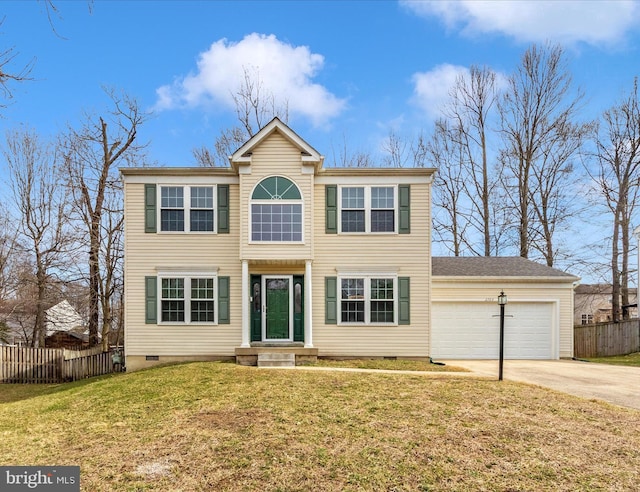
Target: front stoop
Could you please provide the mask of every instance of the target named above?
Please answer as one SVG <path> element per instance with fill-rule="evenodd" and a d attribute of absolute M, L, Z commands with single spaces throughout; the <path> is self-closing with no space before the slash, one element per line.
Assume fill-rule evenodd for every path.
<path fill-rule="evenodd" d="M 257 363 L 258 367 L 295 367 L 295 361 L 296 357 L 294 353 L 259 353 L 258 356 Z"/>
<path fill-rule="evenodd" d="M 259 356 L 267 354 L 274 354 L 274 357 L 279 358 L 284 355 L 288 358 L 293 358 L 294 363 L 287 366 L 278 366 L 281 367 L 293 367 L 296 365 L 303 365 L 317 362 L 318 348 L 305 348 L 297 344 L 283 344 L 264 346 L 267 344 L 256 344 L 256 346 L 252 345 L 251 347 L 235 347 L 235 354 L 236 362 L 241 365 L 267 367 L 266 365 L 259 364 Z"/>

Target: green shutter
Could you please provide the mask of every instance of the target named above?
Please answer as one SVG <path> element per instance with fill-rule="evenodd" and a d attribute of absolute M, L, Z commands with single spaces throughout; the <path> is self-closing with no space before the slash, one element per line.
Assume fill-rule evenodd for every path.
<path fill-rule="evenodd" d="M 337 324 L 337 277 L 325 277 L 325 324 Z"/>
<path fill-rule="evenodd" d="M 145 279 L 145 324 L 157 324 L 157 277 L 153 276 L 147 276 Z"/>
<path fill-rule="evenodd" d="M 410 185 L 399 185 L 398 189 L 399 197 L 399 234 L 410 234 Z"/>
<path fill-rule="evenodd" d="M 337 187 L 336 185 L 325 185 L 326 211 L 326 223 L 325 232 L 329 234 L 336 234 L 337 232 L 338 209 Z"/>
<path fill-rule="evenodd" d="M 145 233 L 153 233 L 157 232 L 157 228 L 156 223 L 157 219 L 156 212 L 156 184 L 145 184 Z"/>
<path fill-rule="evenodd" d="M 399 302 L 398 325 L 410 325 L 410 277 L 398 277 L 398 288 L 399 292 L 398 296 Z"/>
<path fill-rule="evenodd" d="M 218 279 L 218 324 L 230 324 L 230 277 L 226 276 L 220 276 Z"/>
<path fill-rule="evenodd" d="M 229 185 L 217 185 L 218 216 L 218 220 L 217 233 L 229 233 Z"/>

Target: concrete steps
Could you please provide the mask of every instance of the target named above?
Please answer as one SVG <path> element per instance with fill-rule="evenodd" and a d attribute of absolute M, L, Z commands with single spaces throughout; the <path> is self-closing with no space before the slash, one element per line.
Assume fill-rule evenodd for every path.
<path fill-rule="evenodd" d="M 257 363 L 258 367 L 295 367 L 296 357 L 295 353 L 284 353 L 269 352 L 265 353 L 259 353 Z"/>

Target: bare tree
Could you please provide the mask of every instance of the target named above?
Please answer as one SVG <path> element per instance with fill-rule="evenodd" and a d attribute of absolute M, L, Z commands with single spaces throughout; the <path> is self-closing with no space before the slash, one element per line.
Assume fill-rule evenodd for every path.
<path fill-rule="evenodd" d="M 63 142 L 68 189 L 73 198 L 74 210 L 84 226 L 88 247 L 89 316 L 88 324 L 91 345 L 98 344 L 101 307 L 110 304 L 110 296 L 114 294 L 111 283 L 114 268 L 119 264 L 122 254 L 109 248 L 120 248 L 119 241 L 110 236 L 121 235 L 122 221 L 122 203 L 109 198 L 111 194 L 117 194 L 120 181 L 117 172 L 118 164 L 142 164 L 145 159 L 144 151 L 146 144 L 137 143 L 137 131 L 151 115 L 140 110 L 136 100 L 125 94 L 117 93 L 113 90 L 106 90 L 114 106 L 107 117 L 88 115 L 79 129 L 71 129 Z"/>
<path fill-rule="evenodd" d="M 638 89 L 638 81 L 636 77 L 631 92 L 611 108 L 605 111 L 594 133 L 595 155 L 597 167 L 591 174 L 604 201 L 607 208 L 612 216 L 611 257 L 612 295 L 612 315 L 614 322 L 623 318 L 622 306 L 629 304 L 628 286 L 629 282 L 629 265 L 631 225 L 632 216 L 637 207 L 640 193 L 640 103 Z"/>
<path fill-rule="evenodd" d="M 447 119 L 440 119 L 436 121 L 434 132 L 431 139 L 426 145 L 426 160 L 434 167 L 438 169 L 435 179 L 434 188 L 434 199 L 435 211 L 433 220 L 435 233 L 451 252 L 455 256 L 460 256 L 468 243 L 467 232 L 469 226 L 464 179 L 464 153 L 459 144 L 458 127 L 452 127 Z"/>
<path fill-rule="evenodd" d="M 31 80 L 30 75 L 35 60 L 32 60 L 20 68 L 11 68 L 18 54 L 14 47 L 12 47 L 7 49 L 0 51 L 0 91 L 6 101 L 13 97 L 12 87 L 13 83 Z M 0 104 L 0 107 L 5 107 L 7 104 Z M 2 25 L 3 21 L 0 21 L 0 26 Z"/>
<path fill-rule="evenodd" d="M 411 155 L 412 162 L 414 167 L 425 167 L 429 165 L 428 154 L 428 139 L 422 131 L 411 142 L 409 151 Z"/>
<path fill-rule="evenodd" d="M 409 155 L 409 149 L 406 141 L 395 132 L 392 129 L 382 144 L 382 149 L 384 153 L 382 162 L 385 167 L 389 167 L 400 168 L 404 167 Z"/>
<path fill-rule="evenodd" d="M 556 131 L 549 135 L 551 141 L 544 144 L 544 149 L 536 165 L 532 166 L 531 181 L 531 203 L 533 214 L 530 241 L 531 248 L 540 253 L 548 266 L 553 266 L 561 253 L 561 249 L 556 232 L 582 213 L 576 204 L 580 201 L 577 196 L 578 187 L 574 186 L 576 180 L 574 161 L 586 135 L 590 127 L 587 125 L 558 122 Z"/>
<path fill-rule="evenodd" d="M 468 75 L 459 75 L 450 93 L 451 100 L 444 112 L 458 130 L 450 135 L 459 139 L 457 143 L 463 153 L 463 164 L 465 177 L 463 181 L 472 209 L 470 216 L 470 224 L 481 234 L 483 256 L 490 256 L 492 251 L 491 204 L 494 189 L 498 181 L 489 166 L 489 132 L 488 123 L 497 98 L 496 75 L 490 68 L 474 66 L 470 67 Z"/>
<path fill-rule="evenodd" d="M 120 186 L 115 186 L 105 192 L 105 212 L 101 226 L 102 232 L 100 282 L 100 298 L 102 314 L 102 338 L 103 348 L 107 351 L 112 332 L 122 333 L 123 328 L 118 311 L 122 301 L 124 284 L 123 267 L 124 253 L 123 232 L 124 219 L 122 197 L 123 191 Z"/>
<path fill-rule="evenodd" d="M 35 58 L 18 68 L 12 67 L 18 54 L 14 46 L 0 51 L 0 91 L 3 95 L 5 100 L 10 100 L 13 96 L 13 92 L 12 87 L 13 83 L 27 81 L 32 79 L 30 75 L 35 63 Z M 59 9 L 52 0 L 43 0 L 46 13 L 51 29 L 57 36 L 61 37 L 56 30 L 54 23 L 53 16 L 60 17 Z M 90 13 L 92 9 L 93 0 L 86 0 Z M 4 18 L 0 22 L 0 26 L 4 23 Z M 0 107 L 6 107 L 3 103 Z"/>
<path fill-rule="evenodd" d="M 504 170 L 505 182 L 511 191 L 508 196 L 512 197 L 513 210 L 517 218 L 518 243 L 520 256 L 528 258 L 536 232 L 532 202 L 540 197 L 533 196 L 541 187 L 536 188 L 534 181 L 536 175 L 549 177 L 549 170 L 543 168 L 555 160 L 546 158 L 553 153 L 556 159 L 564 154 L 555 149 L 560 142 L 566 149 L 572 147 L 562 140 L 573 134 L 557 137 L 569 128 L 577 114 L 581 93 L 572 93 L 571 73 L 567 70 L 563 48 L 549 45 L 542 47 L 533 45 L 524 54 L 518 68 L 508 81 L 508 87 L 500 101 L 501 129 L 505 146 L 502 151 L 500 160 Z M 544 255 L 548 264 L 552 264 L 553 252 L 549 251 Z M 551 235 L 544 240 L 552 240 Z"/>
<path fill-rule="evenodd" d="M 335 147 L 332 147 L 333 160 L 335 167 L 344 167 L 365 168 L 373 166 L 373 161 L 369 152 L 353 151 L 349 148 L 347 136 L 343 135 L 341 144 L 336 153 Z"/>
<path fill-rule="evenodd" d="M 197 164 L 205 167 L 228 166 L 228 157 L 274 118 L 277 117 L 287 124 L 289 117 L 288 100 L 278 100 L 274 94 L 264 88 L 258 67 L 244 67 L 242 81 L 236 93 L 232 94 L 239 126 L 223 130 L 215 141 L 213 150 L 205 146 L 194 149 L 192 153 Z"/>
<path fill-rule="evenodd" d="M 70 245 L 70 238 L 67 228 L 69 213 L 67 195 L 59 183 L 58 158 L 48 145 L 41 143 L 37 135 L 31 130 L 12 131 L 7 135 L 5 155 L 10 175 L 10 181 L 14 204 L 20 215 L 18 222 L 23 247 L 32 254 L 35 271 L 36 308 L 32 340 L 33 346 L 44 346 L 45 338 L 45 312 L 47 308 L 49 289 L 57 272 L 63 265 L 64 254 Z"/>
<path fill-rule="evenodd" d="M 17 239 L 18 232 L 14 224 L 15 222 L 10 215 L 4 204 L 0 203 L 0 313 L 2 310 L 2 305 L 4 300 L 8 298 L 12 288 L 11 273 L 12 265 L 15 261 L 18 246 Z"/>
<path fill-rule="evenodd" d="M 388 167 L 400 168 L 407 167 L 424 167 L 429 165 L 428 151 L 429 141 L 422 131 L 416 136 L 404 138 L 395 131 L 391 129 L 382 144 L 382 162 L 383 166 Z M 372 161 L 367 153 L 367 161 Z M 345 156 L 346 154 L 346 142 L 345 144 Z"/>
<path fill-rule="evenodd" d="M 9 328 L 7 322 L 9 312 L 8 303 L 9 298 L 13 293 L 16 286 L 15 277 L 13 268 L 17 261 L 17 250 L 18 246 L 17 239 L 18 232 L 13 224 L 15 223 L 6 209 L 5 204 L 0 203 L 0 342 L 9 343 Z"/>

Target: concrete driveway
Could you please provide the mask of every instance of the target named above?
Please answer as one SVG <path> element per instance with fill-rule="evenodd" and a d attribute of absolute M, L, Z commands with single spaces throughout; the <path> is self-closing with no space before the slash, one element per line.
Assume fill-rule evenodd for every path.
<path fill-rule="evenodd" d="M 630 367 L 566 360 L 535 361 L 531 360 L 505 360 L 503 367 L 503 379 L 534 384 L 588 399 L 597 399 L 621 406 L 640 409 L 640 367 Z M 466 368 L 481 376 L 498 378 L 498 370 L 499 364 L 497 360 L 445 360 L 446 364 Z"/>

